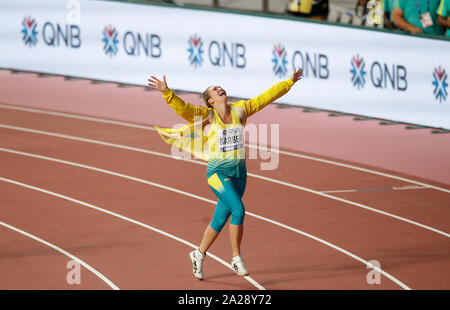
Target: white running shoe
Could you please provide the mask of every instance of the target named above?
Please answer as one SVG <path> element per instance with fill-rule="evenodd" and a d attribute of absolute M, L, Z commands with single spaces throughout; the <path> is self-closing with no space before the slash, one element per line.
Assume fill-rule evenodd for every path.
<path fill-rule="evenodd" d="M 196 278 L 200 280 L 203 280 L 203 272 L 202 267 L 203 261 L 206 256 L 206 254 L 201 253 L 198 248 L 195 250 L 189 253 L 189 256 L 191 260 L 193 267 L 193 273 Z"/>
<path fill-rule="evenodd" d="M 237 275 L 241 276 L 245 276 L 249 275 L 248 270 L 246 269 L 242 255 L 240 255 L 232 258 L 231 265 Z"/>

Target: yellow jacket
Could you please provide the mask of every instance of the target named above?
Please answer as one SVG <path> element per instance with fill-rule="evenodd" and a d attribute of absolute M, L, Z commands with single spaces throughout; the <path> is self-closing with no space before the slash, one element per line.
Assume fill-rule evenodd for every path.
<path fill-rule="evenodd" d="M 229 105 L 232 111 L 233 123 L 229 125 L 224 124 L 214 109 L 208 108 L 201 106 L 197 107 L 189 103 L 184 102 L 182 99 L 175 95 L 171 89 L 167 88 L 162 94 L 167 104 L 173 108 L 175 112 L 190 123 L 177 129 L 155 127 L 158 132 L 164 141 L 177 149 L 186 151 L 201 159 L 207 161 L 219 154 L 218 143 L 216 134 L 219 129 L 223 129 L 238 125 L 245 126 L 247 118 L 259 111 L 288 92 L 294 83 L 290 78 L 274 85 L 257 97 L 247 100 L 241 100 Z M 205 133 L 204 129 L 207 124 L 209 119 L 213 120 L 209 131 Z M 236 152 L 243 151 L 245 156 L 244 148 L 240 150 L 233 149 L 233 157 L 236 158 Z"/>

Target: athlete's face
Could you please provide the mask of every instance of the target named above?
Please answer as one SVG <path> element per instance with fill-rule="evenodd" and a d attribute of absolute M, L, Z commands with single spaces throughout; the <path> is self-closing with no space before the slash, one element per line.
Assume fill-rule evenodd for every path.
<path fill-rule="evenodd" d="M 226 94 L 226 91 L 219 86 L 212 86 L 209 88 L 209 92 L 210 96 L 209 102 L 214 105 L 214 104 L 224 102 L 226 103 L 228 98 Z"/>

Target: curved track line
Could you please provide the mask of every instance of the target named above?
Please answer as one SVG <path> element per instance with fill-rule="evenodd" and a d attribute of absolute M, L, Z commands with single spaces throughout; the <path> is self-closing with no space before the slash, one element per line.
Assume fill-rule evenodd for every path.
<path fill-rule="evenodd" d="M 323 159 L 315 157 L 304 155 L 292 152 L 273 149 L 270 149 L 270 152 L 277 152 L 277 153 L 294 157 L 311 160 L 333 165 L 351 169 L 360 171 L 381 176 L 419 185 L 448 193 L 450 193 L 450 190 L 413 180 L 377 171 L 356 166 Z M 263 146 L 258 146 L 254 145 L 246 144 L 250 148 L 255 148 L 267 151 L 267 148 Z"/>
<path fill-rule="evenodd" d="M 142 183 L 150 185 L 164 189 L 207 202 L 215 205 L 216 201 L 183 191 L 163 185 L 149 181 L 137 178 L 107 170 L 102 169 L 77 163 L 54 158 L 8 149 L 2 148 L 0 146 L 0 151 L 46 160 L 60 163 L 68 165 L 87 169 L 100 172 L 107 174 L 116 176 Z M 247 211 L 246 214 L 289 230 L 297 233 L 317 241 L 357 260 L 368 266 L 369 262 L 335 245 L 324 240 L 289 226 L 264 217 Z M 404 289 L 409 290 L 410 288 L 402 282 L 379 268 L 376 270 L 400 286 Z"/>
<path fill-rule="evenodd" d="M 361 208 L 377 213 L 400 220 L 419 227 L 426 229 L 444 236 L 450 239 L 450 234 L 446 233 L 442 231 L 408 219 L 380 210 L 358 203 L 354 202 L 334 196 L 324 193 L 296 185 L 281 181 L 254 174 L 249 173 L 247 174 L 259 179 L 265 180 L 283 185 L 312 193 L 318 195 L 331 199 L 339 201 L 348 204 Z"/>
<path fill-rule="evenodd" d="M 128 146 L 97 140 L 85 138 L 52 132 L 45 131 L 15 126 L 3 124 L 0 123 L 0 128 L 4 128 L 12 130 L 21 131 L 30 133 L 43 135 L 60 138 L 83 142 L 88 143 L 95 144 L 117 148 L 122 149 L 144 153 L 171 159 L 181 160 L 207 166 L 207 163 L 199 160 L 192 160 L 174 156 L 172 155 L 158 152 L 140 148 Z"/>
<path fill-rule="evenodd" d="M 42 188 L 36 187 L 30 185 L 6 178 L 0 177 L 0 181 L 2 181 L 20 186 L 37 191 L 50 195 L 73 202 L 92 209 L 111 215 L 120 219 L 140 226 L 153 231 L 167 237 L 189 246 L 195 249 L 199 247 L 187 241 L 164 231 L 148 225 L 138 221 L 99 207 L 64 195 L 49 191 Z M 230 269 L 233 270 L 232 266 L 223 260 L 212 253 L 208 252 L 208 256 L 209 256 Z M 245 276 L 244 278 L 260 290 L 265 290 L 265 288 L 249 276 Z M 81 260 L 77 259 L 81 264 Z M 55 246 L 49 245 L 53 247 Z"/>
<path fill-rule="evenodd" d="M 450 234 L 449 234 L 437 229 L 403 217 L 362 204 L 345 199 L 334 196 L 329 194 L 286 182 L 252 173 L 247 173 L 249 176 L 270 182 L 293 188 L 299 190 L 304 191 L 330 199 L 345 203 L 393 218 L 422 228 L 439 234 L 450 238 Z M 186 161 L 192 163 L 203 165 L 207 165 L 206 162 L 181 158 L 171 155 L 139 148 L 127 146 L 96 140 L 61 134 L 51 132 L 43 131 L 8 125 L 0 124 L 0 128 L 4 128 L 14 130 L 32 133 L 73 140 L 82 142 L 95 144 L 122 149 L 139 152 L 167 158 Z"/>
<path fill-rule="evenodd" d="M 326 160 L 321 158 L 299 154 L 294 152 L 270 149 L 271 152 L 277 152 L 284 155 L 306 159 L 347 168 L 381 176 L 427 187 L 440 191 L 450 193 L 450 189 L 446 189 L 421 182 L 373 170 L 352 165 L 342 163 L 330 160 Z M 31 108 L 0 104 L 0 108 L 23 111 L 40 114 L 50 115 L 69 118 L 78 119 L 122 126 L 147 130 L 152 131 L 157 131 L 152 126 L 140 125 L 127 122 L 110 120 L 94 117 L 77 115 L 75 114 L 60 112 L 56 112 Z M 267 147 L 250 144 L 246 144 L 248 147 L 257 149 L 267 151 Z"/>
<path fill-rule="evenodd" d="M 53 244 L 33 235 L 15 227 L 7 224 L 1 221 L 0 220 L 0 225 L 15 231 L 19 233 L 37 241 L 52 248 L 57 251 L 65 255 L 82 265 L 92 273 L 103 281 L 114 290 L 121 290 L 115 284 L 102 274 L 79 258 L 68 252 L 60 248 Z M 4 178 L 0 178 L 2 180 Z"/>
<path fill-rule="evenodd" d="M 84 120 L 103 123 L 117 125 L 127 127 L 142 129 L 147 130 L 156 131 L 156 129 L 152 127 L 145 125 L 140 125 L 127 122 L 118 121 L 100 118 L 80 115 L 64 112 L 60 112 L 45 110 L 16 106 L 11 105 L 7 105 L 0 103 L 0 108 L 23 111 L 28 112 L 39 114 L 49 115 L 70 118 Z"/>

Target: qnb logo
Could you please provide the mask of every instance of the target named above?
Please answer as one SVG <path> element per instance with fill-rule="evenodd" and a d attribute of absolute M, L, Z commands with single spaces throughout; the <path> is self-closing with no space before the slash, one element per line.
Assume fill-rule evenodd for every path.
<path fill-rule="evenodd" d="M 358 55 L 352 58 L 351 63 L 352 67 L 350 71 L 352 75 L 352 84 L 359 89 L 364 87 L 366 82 L 364 78 L 367 72 L 370 77 L 370 80 L 373 87 L 381 89 L 386 89 L 391 88 L 398 91 L 406 91 L 408 86 L 407 79 L 407 70 L 405 66 L 397 64 L 389 64 L 384 62 L 376 61 L 371 62 L 368 72 L 365 71 L 365 60 Z"/>
<path fill-rule="evenodd" d="M 107 27 L 104 28 L 103 33 L 103 37 L 102 41 L 104 42 L 104 46 L 103 49 L 106 55 L 112 56 L 117 54 L 118 50 L 118 44 L 119 42 L 117 38 L 118 36 L 116 29 L 111 26 Z"/>
<path fill-rule="evenodd" d="M 26 17 L 22 22 L 22 24 L 23 28 L 21 32 L 23 33 L 23 40 L 25 44 L 25 45 L 29 45 L 31 47 L 37 44 L 37 36 L 38 32 L 36 31 L 37 25 L 37 24 L 34 19 L 30 17 Z"/>
<path fill-rule="evenodd" d="M 229 67 L 243 69 L 246 65 L 245 51 L 246 53 L 245 45 L 241 43 L 231 42 L 222 42 L 214 40 L 209 42 L 204 42 L 207 47 L 209 64 L 216 67 Z M 203 62 L 203 41 L 200 36 L 195 35 L 190 37 L 188 41 L 189 45 L 187 50 L 189 53 L 189 63 L 195 67 L 201 66 Z"/>
<path fill-rule="evenodd" d="M 215 41 L 216 40 L 209 42 L 208 50 L 208 54 L 210 62 L 213 66 L 224 67 L 228 66 L 241 69 L 245 68 L 246 65 L 245 50 L 246 52 L 245 45 L 241 43 L 236 43 L 234 42 L 230 43 Z"/>
<path fill-rule="evenodd" d="M 143 33 L 130 31 L 126 31 L 122 37 L 115 28 L 111 26 L 105 26 L 103 32 L 103 36 L 102 40 L 104 44 L 103 49 L 106 55 L 112 56 L 117 54 L 119 50 L 118 45 L 119 41 L 123 42 L 123 51 L 130 56 L 140 57 L 142 55 L 153 58 L 159 58 L 161 55 L 161 38 L 158 34 Z"/>
<path fill-rule="evenodd" d="M 327 55 L 319 53 L 312 53 L 305 50 L 295 49 L 292 54 L 292 57 L 288 56 L 290 54 L 287 48 L 280 44 L 274 46 L 272 53 L 273 56 L 272 61 L 274 74 L 280 78 L 284 77 L 288 71 L 287 66 L 289 62 L 288 59 L 290 59 L 292 66 L 290 67 L 303 68 L 303 75 L 306 79 L 307 77 L 322 79 L 328 79 L 329 75 L 328 63 L 328 59 Z"/>
<path fill-rule="evenodd" d="M 281 44 L 274 46 L 272 53 L 274 57 L 272 61 L 274 65 L 273 67 L 273 71 L 275 75 L 280 77 L 280 78 L 286 75 L 287 71 L 287 63 L 288 63 L 286 59 L 287 54 L 285 48 Z"/>
<path fill-rule="evenodd" d="M 435 98 L 439 100 L 440 103 L 446 100 L 446 99 L 448 95 L 447 89 L 448 85 L 447 80 L 447 74 L 445 70 L 439 66 L 439 68 L 435 68 L 434 72 L 433 73 L 433 77 L 434 79 L 432 83 L 434 86 L 434 92 Z"/>
<path fill-rule="evenodd" d="M 43 41 L 45 45 L 55 47 L 63 46 L 73 48 L 79 48 L 81 45 L 81 28 L 77 25 L 61 24 L 48 21 L 43 24 L 41 33 Z M 37 28 L 37 22 L 30 17 L 24 19 L 22 23 L 23 27 L 22 31 L 24 43 L 29 46 L 36 45 L 38 33 Z"/>
<path fill-rule="evenodd" d="M 352 58 L 351 63 L 352 68 L 350 71 L 352 74 L 352 80 L 353 86 L 357 87 L 359 89 L 364 87 L 366 81 L 365 80 L 366 71 L 365 70 L 365 63 L 362 57 L 360 58 L 358 54 L 357 56 Z"/>
<path fill-rule="evenodd" d="M 144 54 L 146 57 L 157 58 L 161 57 L 162 52 L 161 43 L 161 38 L 159 35 L 150 33 L 144 33 L 128 31 L 123 35 L 123 40 L 124 50 L 126 54 L 130 56 L 134 56 L 138 57 Z"/>
<path fill-rule="evenodd" d="M 203 61 L 203 55 L 202 55 L 204 52 L 202 48 L 203 47 L 203 43 L 201 37 L 198 37 L 195 35 L 189 38 L 188 42 L 189 46 L 188 50 L 189 54 L 189 63 L 195 67 L 201 66 Z"/>

